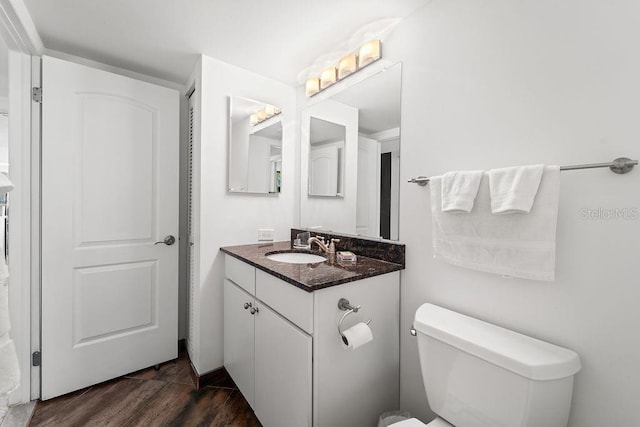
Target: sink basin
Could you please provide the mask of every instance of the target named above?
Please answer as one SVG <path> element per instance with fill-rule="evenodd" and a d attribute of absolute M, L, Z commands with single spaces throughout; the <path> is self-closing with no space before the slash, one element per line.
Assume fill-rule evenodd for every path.
<path fill-rule="evenodd" d="M 281 252 L 277 253 L 267 254 L 266 257 L 271 260 L 284 263 L 297 264 L 318 263 L 326 261 L 325 257 L 318 255 L 309 253 L 297 252 Z"/>

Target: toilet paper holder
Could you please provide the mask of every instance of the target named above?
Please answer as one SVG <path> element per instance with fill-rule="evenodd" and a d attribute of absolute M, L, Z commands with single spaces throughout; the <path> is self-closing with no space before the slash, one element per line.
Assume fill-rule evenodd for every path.
<path fill-rule="evenodd" d="M 338 308 L 345 312 L 340 319 L 338 323 L 338 332 L 341 337 L 343 342 L 347 345 L 348 341 L 343 332 L 342 325 L 343 322 L 347 316 L 353 313 L 357 313 L 361 307 L 360 305 L 352 306 L 349 301 L 345 298 L 341 298 L 338 302 Z M 372 319 L 370 318 L 364 323 L 367 325 L 371 324 Z"/>

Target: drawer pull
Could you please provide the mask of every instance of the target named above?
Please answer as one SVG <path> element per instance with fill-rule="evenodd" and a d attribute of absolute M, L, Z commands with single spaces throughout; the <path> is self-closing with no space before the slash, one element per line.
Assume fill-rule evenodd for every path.
<path fill-rule="evenodd" d="M 251 307 L 252 307 L 252 303 L 248 302 L 249 303 L 244 303 L 244 308 L 245 310 Z"/>

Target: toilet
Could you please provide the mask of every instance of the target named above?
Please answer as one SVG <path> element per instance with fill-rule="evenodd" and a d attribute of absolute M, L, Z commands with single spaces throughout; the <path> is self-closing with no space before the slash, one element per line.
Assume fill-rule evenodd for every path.
<path fill-rule="evenodd" d="M 570 410 L 574 376 L 581 368 L 579 356 L 573 351 L 497 326 L 426 302 L 416 312 L 414 322 L 417 338 L 421 369 L 429 407 L 438 417 L 427 425 L 431 427 L 501 427 L 566 427 Z M 394 427 L 415 427 L 426 425 L 414 418 L 393 424 Z"/>

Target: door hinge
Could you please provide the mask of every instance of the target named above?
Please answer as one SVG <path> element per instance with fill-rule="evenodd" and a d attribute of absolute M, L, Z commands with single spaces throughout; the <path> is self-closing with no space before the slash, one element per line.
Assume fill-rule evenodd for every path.
<path fill-rule="evenodd" d="M 40 366 L 41 364 L 41 352 L 39 351 L 37 351 L 32 354 L 32 366 Z"/>
<path fill-rule="evenodd" d="M 39 103 L 42 103 L 42 88 L 38 87 L 33 87 L 32 90 L 32 100 Z"/>

